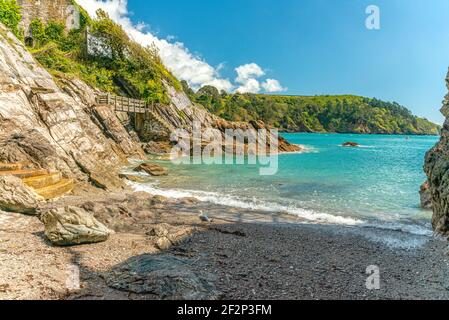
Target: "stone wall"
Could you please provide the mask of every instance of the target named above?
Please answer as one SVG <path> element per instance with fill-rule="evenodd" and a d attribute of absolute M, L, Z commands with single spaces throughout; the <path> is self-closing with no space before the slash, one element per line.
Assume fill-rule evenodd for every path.
<path fill-rule="evenodd" d="M 18 0 L 18 4 L 22 7 L 22 18 L 21 27 L 25 30 L 25 34 L 29 35 L 28 31 L 31 21 L 36 18 L 40 18 L 43 22 L 54 21 L 62 22 L 66 25 L 67 29 L 71 29 L 75 27 L 77 23 L 76 19 L 77 15 L 74 11 L 71 0 Z"/>

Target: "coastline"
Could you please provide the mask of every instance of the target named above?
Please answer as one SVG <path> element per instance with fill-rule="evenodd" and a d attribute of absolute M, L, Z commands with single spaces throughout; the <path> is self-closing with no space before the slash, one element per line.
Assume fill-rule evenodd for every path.
<path fill-rule="evenodd" d="M 358 68 L 353 58 L 360 52 L 341 45 L 326 51 L 326 28 L 316 28 L 318 35 L 303 39 L 300 52 L 332 52 L 336 60 L 332 67 L 306 71 L 307 90 L 321 95 L 302 96 L 283 94 L 301 87 L 284 81 L 302 82 L 288 56 L 296 57 L 293 41 L 279 41 L 274 51 L 282 53 L 283 42 L 293 44 L 274 71 L 267 65 L 270 55 L 263 49 L 245 64 L 223 67 L 212 65 L 171 36 L 164 39 L 133 19 L 127 2 L 115 1 L 57 1 L 63 10 L 55 10 L 54 1 L 10 0 L 0 8 L 0 296 L 1 300 L 340 300 L 449 299 L 449 165 L 449 94 L 440 112 L 447 118 L 444 127 L 418 115 L 398 103 L 354 95 L 325 95 L 325 91 L 340 91 L 358 77 L 347 77 Z M 441 75 L 434 70 L 424 76 L 418 63 L 403 70 L 383 70 L 394 74 L 395 86 L 368 80 L 351 87 L 368 93 L 374 83 L 377 94 L 422 105 L 430 96 L 415 90 L 419 81 Z M 180 14 L 200 13 L 200 20 L 217 10 L 203 5 Z M 232 61 L 237 50 L 218 50 Z M 179 156 L 179 164 L 169 160 L 171 151 Z M 430 118 L 442 119 L 430 110 Z M 418 50 L 427 63 L 425 50 Z"/>
<path fill-rule="evenodd" d="M 417 136 L 417 137 L 421 136 L 426 137 L 424 136 L 433 137 L 438 137 L 441 135 L 438 133 L 432 134 L 428 133 L 426 134 L 408 133 L 410 134 L 402 133 L 371 133 L 349 132 L 304 132 L 298 131 L 300 132 L 292 131 L 284 131 L 278 128 L 280 134 L 312 134 L 333 135 L 353 135 L 357 136 L 360 135 L 379 136 L 383 136 L 381 135 L 388 136 L 401 136 L 405 137 L 410 136 L 410 137 Z"/>
<path fill-rule="evenodd" d="M 394 247 L 363 236 L 352 227 L 286 223 L 281 215 L 272 215 L 272 222 L 258 221 L 256 212 L 252 211 L 254 221 L 222 219 L 222 216 L 238 216 L 244 213 L 243 209 L 215 205 L 190 198 L 170 199 L 141 192 L 109 193 L 92 194 L 90 189 L 82 194 L 61 199 L 49 206 L 74 205 L 89 209 L 96 217 L 115 232 L 107 242 L 76 247 L 50 247 L 43 234 L 43 227 L 37 218 L 6 213 L 10 217 L 2 225 L 0 240 L 0 260 L 4 262 L 0 267 L 0 299 L 171 299 L 160 292 L 138 292 L 137 288 L 117 289 L 126 281 L 134 281 L 131 270 L 121 268 L 136 259 L 186 259 L 189 272 L 197 276 L 208 278 L 211 285 L 204 293 L 208 298 L 221 299 L 444 299 L 449 298 L 449 271 L 445 257 L 447 242 L 427 236 L 422 244 L 413 248 Z M 372 264 L 380 268 L 381 290 L 367 290 L 365 285 L 367 277 L 366 268 Z M 80 289 L 67 290 L 67 270 L 74 266 L 80 270 Z M 398 232 L 370 229 L 380 239 Z M 202 210 L 213 222 L 202 222 L 197 215 Z M 168 244 L 164 234 L 170 234 Z M 166 230 L 162 234 L 153 230 Z"/>

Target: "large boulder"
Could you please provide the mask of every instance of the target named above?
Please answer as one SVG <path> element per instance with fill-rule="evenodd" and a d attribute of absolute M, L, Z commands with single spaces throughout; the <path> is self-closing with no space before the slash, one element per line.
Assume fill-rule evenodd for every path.
<path fill-rule="evenodd" d="M 26 186 L 22 181 L 22 180 L 13 176 L 0 176 L 0 210 L 20 213 L 27 214 L 35 214 L 40 201 L 43 199 L 37 195 L 34 191 Z"/>
<path fill-rule="evenodd" d="M 178 300 L 214 300 L 220 297 L 213 284 L 214 276 L 204 272 L 200 275 L 192 266 L 192 261 L 175 257 L 168 255 L 154 255 L 146 254 L 140 256 L 134 257 L 115 267 L 105 277 L 108 286 L 115 289 L 131 293 L 152 295 L 155 299 Z"/>
<path fill-rule="evenodd" d="M 145 172 L 151 175 L 152 176 L 164 176 L 168 175 L 168 170 L 156 164 L 146 163 L 144 163 L 140 165 L 134 170 L 137 172 Z"/>
<path fill-rule="evenodd" d="M 81 208 L 69 206 L 64 208 L 53 209 L 45 212 L 40 215 L 40 219 L 45 226 L 45 235 L 54 245 L 61 246 L 67 246 L 84 244 L 102 242 L 107 240 L 110 234 L 110 230 L 95 219 L 93 215 Z"/>

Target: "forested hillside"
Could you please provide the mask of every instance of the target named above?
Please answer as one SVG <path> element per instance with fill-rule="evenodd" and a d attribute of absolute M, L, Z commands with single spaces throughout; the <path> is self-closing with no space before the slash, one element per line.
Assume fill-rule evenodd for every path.
<path fill-rule="evenodd" d="M 409 110 L 395 102 L 387 102 L 376 99 L 349 95 L 335 96 L 287 96 L 244 94 L 228 94 L 210 86 L 204 87 L 196 93 L 192 92 L 183 82 L 184 90 L 189 92 L 190 97 L 203 105 L 212 112 L 228 120 L 239 121 L 262 120 L 268 124 L 286 131 L 297 132 L 326 132 L 349 133 L 396 134 L 438 134 L 440 127 L 426 119 L 414 116 Z"/>

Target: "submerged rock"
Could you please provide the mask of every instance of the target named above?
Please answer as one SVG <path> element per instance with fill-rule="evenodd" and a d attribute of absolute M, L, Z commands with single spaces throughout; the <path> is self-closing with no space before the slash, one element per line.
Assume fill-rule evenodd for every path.
<path fill-rule="evenodd" d="M 187 259 L 182 259 L 168 255 L 154 255 L 146 254 L 136 257 L 134 257 L 112 269 L 105 277 L 108 286 L 118 290 L 140 294 L 150 294 L 159 299 L 174 300 L 214 300 L 220 297 L 212 281 L 216 278 L 208 273 L 199 274 L 190 266 L 193 262 Z"/>
<path fill-rule="evenodd" d="M 421 186 L 420 191 L 421 208 L 429 210 L 432 210 L 433 206 L 432 202 L 432 198 L 428 181 L 427 181 Z"/>
<path fill-rule="evenodd" d="M 8 211 L 26 214 L 35 214 L 39 203 L 43 199 L 38 196 L 33 190 L 29 188 L 23 183 L 21 179 L 13 176 L 0 176 L 0 210 Z"/>
<path fill-rule="evenodd" d="M 45 226 L 45 235 L 54 245 L 61 246 L 67 246 L 84 244 L 102 242 L 107 240 L 111 231 L 98 221 L 88 212 L 81 208 L 68 206 L 68 207 L 50 210 L 41 214 L 40 219 Z"/>
<path fill-rule="evenodd" d="M 145 172 L 151 175 L 152 176 L 164 176 L 168 175 L 168 170 L 157 164 L 144 163 L 140 165 L 134 170 L 137 172 Z"/>
<path fill-rule="evenodd" d="M 344 147 L 360 147 L 360 144 L 359 144 L 355 142 L 346 142 L 341 145 Z"/>

